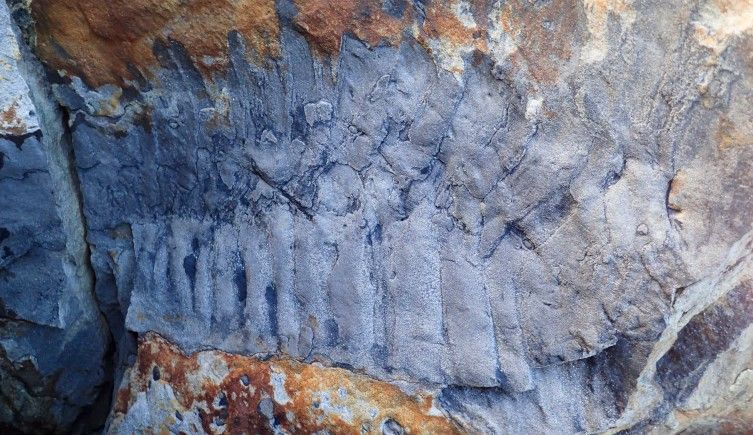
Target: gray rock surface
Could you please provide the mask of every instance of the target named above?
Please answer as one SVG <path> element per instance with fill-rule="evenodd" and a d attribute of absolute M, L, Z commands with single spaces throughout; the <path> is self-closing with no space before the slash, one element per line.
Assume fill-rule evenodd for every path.
<path fill-rule="evenodd" d="M 110 394 L 107 354 L 111 337 L 94 298 L 93 284 L 75 175 L 72 171 L 68 139 L 60 112 L 54 104 L 41 67 L 24 48 L 19 46 L 6 3 L 0 5 L 0 61 L 3 65 L 0 105 L 2 112 L 0 144 L 0 426 L 10 434 L 19 430 L 32 433 L 96 427 L 107 409 L 107 400 L 97 403 L 98 399 Z"/>
<path fill-rule="evenodd" d="M 54 397 L 77 396 L 76 406 L 91 404 L 97 387 L 108 379 L 117 383 L 135 351 L 133 335 L 155 331 L 188 352 L 206 349 L 261 356 L 283 355 L 349 368 L 388 382 L 407 382 L 435 392 L 443 411 L 467 430 L 493 433 L 662 432 L 751 423 L 750 346 L 753 217 L 753 8 L 748 1 L 670 2 L 588 1 L 565 7 L 552 2 L 409 2 L 394 10 L 376 1 L 344 2 L 342 10 L 379 3 L 371 24 L 413 17 L 397 42 L 384 35 L 375 43 L 358 24 L 340 34 L 336 53 L 321 53 L 325 31 L 342 17 L 319 11 L 318 29 L 301 20 L 310 6 L 279 0 L 274 5 L 279 54 L 266 56 L 239 24 L 225 28 L 224 69 L 206 72 L 209 64 L 166 17 L 148 46 L 156 62 L 147 66 L 128 54 L 83 58 L 69 39 L 55 39 L 67 56 L 62 61 L 39 48 L 50 74 L 46 80 L 30 56 L 21 56 L 3 5 L 7 84 L 0 85 L 0 108 L 16 107 L 19 119 L 1 126 L 0 217 L 3 373 L 14 372 L 29 357 L 42 378 L 78 364 L 90 371 L 72 386 L 58 380 Z M 73 2 L 47 1 L 27 12 L 36 18 L 38 37 L 62 38 L 45 19 L 45 11 Z M 105 58 L 130 65 L 122 81 L 90 74 Z M 475 30 L 471 43 L 456 40 L 462 33 L 434 16 L 444 4 L 461 30 Z M 118 26 L 103 32 L 97 17 L 87 16 L 96 37 L 122 44 Z M 190 29 L 201 30 L 200 13 L 170 4 L 163 15 L 179 10 Z M 130 12 L 145 29 L 154 23 L 137 14 L 157 7 L 139 0 Z M 733 397 L 712 390 L 713 378 L 741 392 Z M 96 14 L 88 2 L 78 2 L 83 14 Z M 111 333 L 116 344 L 113 354 L 105 356 Z M 697 409 L 707 420 L 688 417 Z M 70 424 L 61 413 L 54 424 Z M 118 2 L 108 16 L 123 12 Z"/>

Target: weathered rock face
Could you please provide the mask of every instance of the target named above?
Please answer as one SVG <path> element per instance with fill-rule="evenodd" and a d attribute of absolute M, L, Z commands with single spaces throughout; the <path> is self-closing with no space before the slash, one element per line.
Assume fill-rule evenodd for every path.
<path fill-rule="evenodd" d="M 75 174 L 71 169 L 70 147 L 60 112 L 54 104 L 41 68 L 18 43 L 6 4 L 0 5 L 0 181 L 0 428 L 7 433 L 27 432 L 35 433 L 73 427 L 82 430 L 101 424 L 98 420 L 107 415 L 107 398 L 112 387 L 107 353 L 110 345 L 110 334 L 93 293 L 93 281 Z"/>
<path fill-rule="evenodd" d="M 741 431 L 753 424 L 753 17 L 750 0 L 635 2 L 628 0 L 541 1 L 267 0 L 118 1 L 37 0 L 10 2 L 15 24 L 3 8 L 3 52 L 8 78 L 0 87 L 0 199 L 5 211 L 0 215 L 2 330 L 2 421 L 24 431 L 43 418 L 49 430 L 86 430 L 99 393 L 113 394 L 113 407 L 105 429 L 114 433 L 168 430 L 190 433 L 291 432 L 470 432 L 523 433 Z"/>
<path fill-rule="evenodd" d="M 189 357 L 160 337 L 148 332 L 140 343 L 137 361 L 119 394 L 113 410 L 112 433 L 150 433 L 156 428 L 168 428 L 174 433 L 220 432 L 235 433 L 285 432 L 314 433 L 322 431 L 356 433 L 369 432 L 458 433 L 458 428 L 433 405 L 433 398 L 429 396 L 410 397 L 397 387 L 370 379 L 343 369 L 310 365 L 283 358 L 266 361 L 214 351 L 204 351 Z"/>

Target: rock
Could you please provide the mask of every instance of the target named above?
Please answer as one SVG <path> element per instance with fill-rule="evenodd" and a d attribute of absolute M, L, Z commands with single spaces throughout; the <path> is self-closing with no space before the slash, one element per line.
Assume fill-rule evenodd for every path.
<path fill-rule="evenodd" d="M 413 415 L 438 417 L 453 430 L 489 433 L 734 431 L 750 425 L 750 293 L 753 226 L 753 97 L 753 8 L 748 1 L 670 1 L 496 2 L 452 0 L 427 2 L 352 0 L 340 2 L 287 0 L 194 2 L 138 0 L 101 5 L 90 0 L 11 1 L 17 24 L 48 72 L 43 76 L 29 53 L 10 62 L 10 83 L 0 91 L 0 105 L 25 115 L 9 118 L 4 127 L 13 138 L 1 152 L 11 214 L 0 216 L 1 238 L 12 252 L 27 252 L 0 289 L 3 307 L 29 323 L 67 332 L 76 318 L 84 330 L 113 339 L 113 352 L 104 354 L 108 339 L 99 339 L 89 362 L 107 367 L 107 374 L 80 377 L 88 389 L 109 379 L 119 387 L 109 420 L 110 432 L 165 430 L 221 432 L 241 427 L 235 417 L 272 431 L 294 421 L 310 421 L 317 412 L 290 407 L 300 392 L 312 406 L 319 387 L 281 385 L 304 372 L 365 379 L 385 389 L 400 384 L 406 409 L 374 401 L 376 415 L 351 420 L 354 431 L 410 433 Z M 227 359 L 258 367 L 274 383 L 262 388 L 252 373 L 225 374 Z M 242 412 L 224 386 L 264 390 Z M 318 400 L 322 415 L 345 415 L 337 403 Z M 153 364 L 152 349 L 163 349 L 172 361 Z M 18 332 L 9 331 L 5 350 L 24 342 Z M 79 300 L 81 317 L 57 302 Z M 425 396 L 435 400 L 416 411 L 410 404 Z M 306 424 L 306 428 L 335 430 L 331 423 Z M 271 361 L 287 361 L 284 372 L 274 372 Z M 173 377 L 176 363 L 193 378 Z"/>
<path fill-rule="evenodd" d="M 309 103 L 304 106 L 304 115 L 309 126 L 313 126 L 318 123 L 326 123 L 332 118 L 332 106 L 329 102 L 323 101 L 315 103 Z"/>
<path fill-rule="evenodd" d="M 12 27 L 9 10 L 4 6 L 0 22 L 2 45 L 0 45 L 0 62 L 5 67 L 0 76 L 4 84 L 0 89 L 0 135 L 7 139 L 13 137 L 24 137 L 40 130 L 39 121 L 34 105 L 31 100 L 29 87 L 20 70 L 18 65 L 22 60 L 21 52 Z"/>
<path fill-rule="evenodd" d="M 111 336 L 96 304 L 75 174 L 71 172 L 70 151 L 61 114 L 52 102 L 50 90 L 40 66 L 18 42 L 6 3 L 0 5 L 0 58 L 4 66 L 0 96 L 0 192 L 0 335 L 0 426 L 10 433 L 21 431 L 31 433 L 97 429 L 108 411 L 107 402 L 112 389 L 107 357 Z"/>
<path fill-rule="evenodd" d="M 355 432 L 380 430 L 386 434 L 401 434 L 406 432 L 459 433 L 459 428 L 445 416 L 432 413 L 432 395 L 408 395 L 395 386 L 338 368 L 329 368 L 316 364 L 305 364 L 286 358 L 265 360 L 213 351 L 205 351 L 192 355 L 185 355 L 176 347 L 154 333 L 148 333 L 140 340 L 137 360 L 118 391 L 107 433 L 128 434 L 144 431 L 149 432 L 158 427 L 174 432 L 197 433 L 225 432 L 230 433 L 288 433 Z M 152 374 L 156 369 L 164 375 L 155 380 Z"/>

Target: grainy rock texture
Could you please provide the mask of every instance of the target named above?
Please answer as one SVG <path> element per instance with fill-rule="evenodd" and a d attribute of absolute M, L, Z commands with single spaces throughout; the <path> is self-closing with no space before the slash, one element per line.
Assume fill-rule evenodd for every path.
<path fill-rule="evenodd" d="M 0 337 L 0 421 L 16 430 L 86 431 L 101 423 L 108 433 L 366 432 L 371 433 L 672 433 L 743 432 L 753 425 L 753 3 L 749 0 L 665 1 L 559 0 L 166 0 L 11 0 L 0 9 L 2 80 L 0 84 Z"/>

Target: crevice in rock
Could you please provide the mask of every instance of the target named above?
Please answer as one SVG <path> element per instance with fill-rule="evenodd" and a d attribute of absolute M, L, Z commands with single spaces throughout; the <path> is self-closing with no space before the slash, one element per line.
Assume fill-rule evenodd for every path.
<path fill-rule="evenodd" d="M 307 207 L 296 198 L 282 188 L 265 172 L 260 168 L 254 159 L 249 157 L 250 168 L 255 175 L 271 188 L 278 192 L 291 204 L 309 220 L 313 220 L 313 214 L 309 208 Z"/>
<path fill-rule="evenodd" d="M 76 162 L 73 144 L 73 134 L 70 121 L 71 117 L 68 109 L 62 106 L 57 106 L 61 114 L 60 119 L 63 133 L 60 144 L 66 159 L 68 179 L 70 183 L 71 192 L 78 206 L 76 216 L 82 232 L 83 251 L 84 255 L 79 258 L 89 277 L 90 286 L 87 290 L 91 296 L 99 318 L 99 322 L 109 339 L 103 361 L 106 374 L 105 383 L 101 385 L 98 397 L 92 404 L 84 408 L 74 424 L 74 428 L 83 432 L 103 427 L 109 414 L 115 389 L 115 364 L 117 340 L 107 322 L 105 314 L 100 305 L 95 292 L 96 276 L 91 260 L 92 248 L 88 241 L 86 219 L 83 209 L 83 196 L 80 180 L 76 169 Z"/>
<path fill-rule="evenodd" d="M 67 360 L 73 352 L 81 351 L 76 347 L 83 339 L 89 346 L 87 368 L 97 367 L 104 370 L 105 375 L 100 384 L 94 384 L 86 393 L 98 396 L 87 405 L 81 406 L 87 399 L 78 397 L 61 397 L 62 402 L 79 410 L 78 416 L 69 428 L 59 428 L 55 430 L 72 430 L 76 432 L 87 433 L 101 428 L 108 414 L 113 390 L 112 374 L 114 347 L 111 332 L 100 309 L 95 293 L 95 276 L 91 261 L 91 248 L 87 239 L 87 227 L 83 209 L 83 197 L 75 163 L 72 132 L 69 127 L 69 113 L 56 103 L 49 84 L 50 75 L 23 43 L 21 38 L 17 37 L 21 50 L 21 58 L 17 64 L 28 85 L 32 102 L 41 127 L 38 137 L 45 152 L 56 210 L 65 236 L 65 254 L 62 259 L 66 278 L 65 291 L 59 303 L 70 315 L 61 321 L 66 325 L 61 338 L 60 350 Z M 98 376 L 97 369 L 89 372 L 91 376 Z M 62 422 L 49 422 L 56 425 Z"/>
<path fill-rule="evenodd" d="M 749 245 L 753 239 L 753 230 L 745 235 L 732 246 L 726 259 L 712 274 L 686 287 L 673 303 L 673 311 L 667 321 L 667 326 L 654 344 L 646 363 L 638 378 L 639 387 L 630 396 L 625 411 L 617 422 L 610 428 L 610 433 L 625 431 L 638 432 L 647 426 L 659 423 L 668 415 L 672 407 L 666 391 L 656 381 L 660 363 L 672 350 L 679 337 L 688 332 L 682 332 L 694 318 L 716 304 L 739 285 L 747 285 L 753 279 L 751 263 L 753 258 Z"/>

